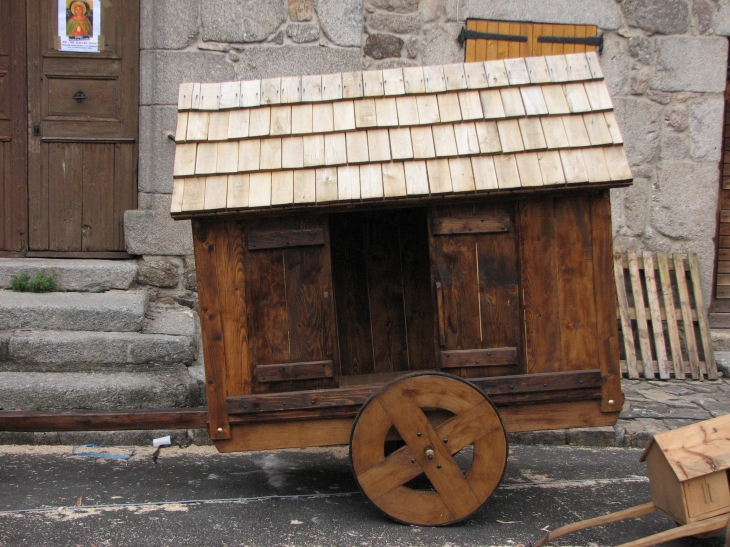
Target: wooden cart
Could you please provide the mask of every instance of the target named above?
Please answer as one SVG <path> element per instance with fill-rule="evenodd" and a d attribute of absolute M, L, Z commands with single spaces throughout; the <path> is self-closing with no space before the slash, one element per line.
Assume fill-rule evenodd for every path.
<path fill-rule="evenodd" d="M 486 500 L 499 483 L 507 457 L 506 432 L 612 425 L 622 406 L 618 349 L 609 188 L 628 185 L 632 177 L 596 54 L 573 55 L 222 83 L 181 84 L 171 215 L 177 219 L 192 219 L 206 374 L 208 431 L 220 452 L 350 444 L 354 471 L 365 493 L 381 510 L 399 521 L 420 524 L 446 524 L 467 517 Z M 410 489 L 411 480 L 424 473 L 435 490 Z M 465 464 L 451 457 L 467 448 L 472 460 Z M 391 454 L 389 440 L 406 441 Z"/>

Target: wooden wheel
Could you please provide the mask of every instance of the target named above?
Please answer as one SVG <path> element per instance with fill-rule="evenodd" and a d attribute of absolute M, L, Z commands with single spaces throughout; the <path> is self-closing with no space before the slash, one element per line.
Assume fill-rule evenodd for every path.
<path fill-rule="evenodd" d="M 473 385 L 459 378 L 439 373 L 422 373 L 401 378 L 385 386 L 373 395 L 361 409 L 354 423 L 350 445 L 350 457 L 356 478 L 365 495 L 382 511 L 395 520 L 409 524 L 430 526 L 451 524 L 468 517 L 488 499 L 500 482 L 506 465 L 507 443 L 505 431 L 498 413 L 487 397 Z M 405 446 L 386 456 L 384 446 L 392 427 L 405 442 Z M 469 446 L 473 446 L 471 465 L 463 472 L 453 456 Z M 423 474 L 430 480 L 433 490 L 416 490 L 405 484 Z"/>

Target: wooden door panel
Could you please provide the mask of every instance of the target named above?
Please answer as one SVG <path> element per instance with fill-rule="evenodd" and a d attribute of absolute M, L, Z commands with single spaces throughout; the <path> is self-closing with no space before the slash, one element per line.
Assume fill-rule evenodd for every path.
<path fill-rule="evenodd" d="M 27 104 L 25 62 L 25 42 L 22 30 L 15 30 L 25 28 L 25 6 L 23 2 L 6 2 L 0 2 L 0 20 L 4 22 L 4 30 L 0 34 L 0 252 L 21 252 L 27 248 L 27 226 L 26 149 L 27 145 L 26 120 Z"/>
<path fill-rule="evenodd" d="M 45 119 L 49 120 L 58 117 L 79 121 L 99 120 L 108 121 L 119 121 L 115 98 L 115 80 L 71 79 L 48 78 L 48 111 Z M 74 97 L 80 91 L 88 98 L 77 100 Z"/>
<path fill-rule="evenodd" d="M 139 29 L 139 0 L 102 7 L 102 51 L 98 53 L 61 52 L 54 49 L 54 37 L 57 33 L 56 2 L 52 0 L 28 0 L 28 61 L 29 111 L 30 123 L 39 130 L 31 137 L 28 150 L 31 168 L 28 175 L 29 248 L 33 251 L 102 252 L 124 250 L 123 211 L 137 207 L 137 168 Z M 78 91 L 86 98 L 75 100 Z"/>
<path fill-rule="evenodd" d="M 464 377 L 492 376 L 518 373 L 519 367 L 513 357 L 506 361 L 481 350 L 511 348 L 504 352 L 515 355 L 520 345 L 520 327 L 518 257 L 515 234 L 512 228 L 512 204 L 479 205 L 438 207 L 431 209 L 430 236 L 433 284 L 436 288 L 436 303 L 442 366 L 451 368 Z M 465 365 L 459 369 L 459 362 Z"/>
<path fill-rule="evenodd" d="M 332 378 L 314 379 L 307 375 L 318 367 L 308 367 L 303 363 L 328 362 L 324 369 L 334 371 L 335 354 L 333 337 L 336 335 L 332 291 L 328 225 L 325 217 L 307 217 L 250 221 L 243 224 L 248 243 L 244 255 L 244 268 L 249 340 L 249 362 L 256 378 L 256 367 L 263 366 L 270 372 L 271 365 L 280 365 L 281 373 L 279 381 L 271 381 L 269 373 L 266 382 L 254 382 L 254 392 L 283 391 L 335 387 L 336 375 L 331 373 Z M 318 230 L 322 231 L 324 240 L 312 243 L 306 238 L 294 237 L 296 231 Z M 280 241 L 279 245 L 260 248 L 251 242 L 263 240 Z M 306 372 L 302 380 L 295 380 L 302 370 Z M 295 367 L 286 366 L 292 363 L 302 364 Z M 276 237 L 284 232 L 287 237 Z"/>

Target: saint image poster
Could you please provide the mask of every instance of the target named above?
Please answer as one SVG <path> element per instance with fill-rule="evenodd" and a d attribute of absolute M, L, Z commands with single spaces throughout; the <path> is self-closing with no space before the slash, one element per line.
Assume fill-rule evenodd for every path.
<path fill-rule="evenodd" d="M 101 31 L 101 9 L 100 0 L 58 0 L 58 33 L 60 40 L 60 51 L 79 52 L 99 52 L 99 38 Z"/>

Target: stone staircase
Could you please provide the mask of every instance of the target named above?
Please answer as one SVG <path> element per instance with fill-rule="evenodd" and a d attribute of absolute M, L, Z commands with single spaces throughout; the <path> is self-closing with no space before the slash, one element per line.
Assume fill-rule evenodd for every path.
<path fill-rule="evenodd" d="M 178 299 L 189 306 L 178 304 L 172 297 L 162 297 L 158 289 L 137 284 L 137 261 L 0 259 L 0 408 L 31 410 L 102 409 L 200 406 L 204 404 L 203 393 L 202 355 L 199 357 L 196 315 L 192 308 L 194 300 Z M 0 442 L 101 442 L 108 444 L 148 443 L 149 439 L 169 432 L 107 432 L 47 434 L 0 433 Z M 41 267 L 47 273 L 56 272 L 59 292 L 41 294 L 13 292 L 9 290 L 11 276 L 23 270 L 33 276 Z"/>

